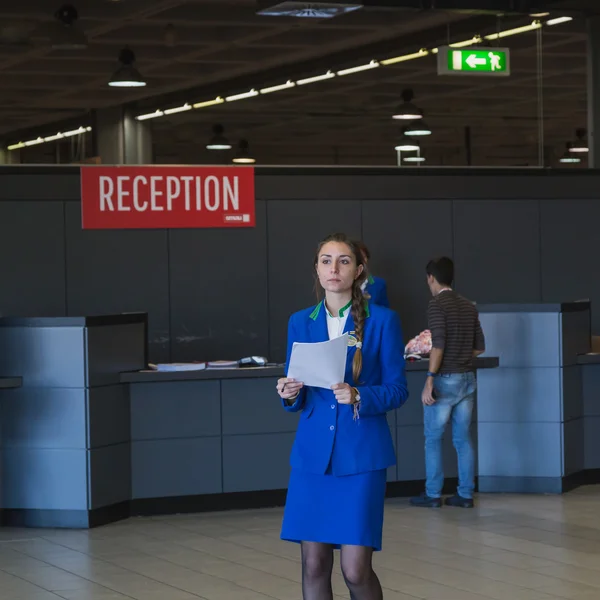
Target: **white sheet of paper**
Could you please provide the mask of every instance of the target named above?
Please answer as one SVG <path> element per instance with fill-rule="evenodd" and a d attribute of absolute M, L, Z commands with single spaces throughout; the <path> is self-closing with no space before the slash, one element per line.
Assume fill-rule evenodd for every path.
<path fill-rule="evenodd" d="M 330 389 L 332 385 L 344 382 L 348 344 L 348 332 L 341 336 L 328 341 L 312 343 L 303 343 L 297 342 L 293 344 L 287 376 L 301 382 L 306 386 Z"/>

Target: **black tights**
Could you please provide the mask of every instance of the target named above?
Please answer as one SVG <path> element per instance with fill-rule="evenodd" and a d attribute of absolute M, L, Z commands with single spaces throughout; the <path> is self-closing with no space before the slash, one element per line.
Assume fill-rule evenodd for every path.
<path fill-rule="evenodd" d="M 372 548 L 357 546 L 342 546 L 341 553 L 341 567 L 344 578 L 350 592 L 351 600 L 383 600 L 383 595 L 381 585 L 372 567 Z M 302 542 L 302 587 L 304 600 L 333 600 L 331 580 L 333 565 L 333 546 L 326 544 L 311 542 Z"/>

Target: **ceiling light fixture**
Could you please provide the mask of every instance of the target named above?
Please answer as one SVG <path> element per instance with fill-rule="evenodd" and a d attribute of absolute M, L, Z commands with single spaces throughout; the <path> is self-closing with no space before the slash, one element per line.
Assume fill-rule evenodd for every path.
<path fill-rule="evenodd" d="M 209 142 L 205 147 L 209 150 L 216 150 L 221 151 L 226 150 L 230 150 L 232 146 L 228 139 L 224 135 L 224 128 L 221 124 L 213 126 L 213 136 Z"/>
<path fill-rule="evenodd" d="M 192 110 L 192 106 L 187 103 L 183 105 L 178 107 L 164 110 L 164 114 L 167 115 L 179 113 L 188 111 Z"/>
<path fill-rule="evenodd" d="M 44 137 L 44 142 L 48 142 L 57 141 L 60 139 L 64 139 L 65 135 L 61 133 L 57 133 L 56 135 Z"/>
<path fill-rule="evenodd" d="M 225 97 L 226 102 L 231 102 L 240 100 L 257 96 L 259 95 L 259 94 L 258 90 L 253 89 L 248 92 L 238 94 Z"/>
<path fill-rule="evenodd" d="M 287 17 L 325 19 L 340 16 L 363 8 L 363 3 L 329 2 L 312 2 L 287 0 L 274 4 L 263 0 L 259 0 L 259 9 L 257 14 L 261 16 Z M 267 4 L 263 8 L 260 6 Z"/>
<path fill-rule="evenodd" d="M 236 155 L 233 159 L 233 163 L 240 164 L 254 164 L 257 160 L 253 157 L 252 157 L 249 151 L 249 144 L 247 140 L 243 139 L 239 141 L 238 149 Z"/>
<path fill-rule="evenodd" d="M 217 97 L 217 98 L 207 101 L 196 103 L 192 105 L 194 109 L 199 109 L 217 105 L 222 104 L 226 101 L 221 97 Z"/>
<path fill-rule="evenodd" d="M 479 35 L 475 35 L 474 37 L 468 40 L 453 43 L 449 45 L 450 47 L 457 48 L 467 47 L 469 46 L 478 44 L 482 42 L 482 37 Z"/>
<path fill-rule="evenodd" d="M 24 145 L 28 147 L 29 146 L 37 145 L 43 143 L 44 141 L 45 140 L 41 137 L 36 138 L 36 139 L 24 142 Z"/>
<path fill-rule="evenodd" d="M 86 127 L 81 126 L 77 129 L 64 132 L 59 132 L 51 136 L 43 137 L 40 136 L 34 139 L 9 145 L 7 146 L 7 150 L 12 151 L 48 142 L 57 141 L 61 139 L 87 133 L 92 131 L 92 128 L 88 126 Z"/>
<path fill-rule="evenodd" d="M 337 76 L 342 76 L 373 69 L 378 67 L 381 65 L 376 60 L 372 60 L 367 64 L 338 71 L 337 72 Z"/>
<path fill-rule="evenodd" d="M 157 110 L 151 113 L 148 113 L 137 116 L 136 119 L 140 121 L 147 120 L 159 117 L 164 116 L 164 112 L 160 110 Z"/>
<path fill-rule="evenodd" d="M 571 153 L 572 144 L 567 142 L 565 152 L 560 159 L 560 162 L 564 164 L 576 164 L 581 162 L 581 158 L 578 156 Z"/>
<path fill-rule="evenodd" d="M 293 88 L 296 84 L 292 80 L 288 80 L 285 84 L 275 86 L 267 87 L 260 89 L 260 93 L 264 95 L 264 94 L 268 94 L 287 89 Z"/>
<path fill-rule="evenodd" d="M 417 120 L 423 118 L 423 111 L 414 105 L 412 101 L 414 98 L 414 93 L 412 89 L 405 89 L 402 94 L 403 103 L 398 108 L 393 115 L 392 118 L 398 120 Z"/>
<path fill-rule="evenodd" d="M 109 81 L 108 85 L 112 87 L 130 88 L 135 87 L 142 87 L 146 86 L 146 83 L 138 70 L 132 65 L 135 61 L 135 55 L 132 50 L 128 48 L 123 48 L 119 54 L 119 61 L 121 65 L 115 72 Z"/>
<path fill-rule="evenodd" d="M 430 51 L 424 48 L 415 53 L 403 55 L 388 59 L 382 60 L 380 61 L 380 65 L 387 66 L 420 58 L 421 58 L 430 54 Z"/>
<path fill-rule="evenodd" d="M 405 135 L 403 135 L 399 143 L 395 147 L 396 151 L 405 152 L 420 151 L 420 145 L 418 141 L 411 140 Z"/>
<path fill-rule="evenodd" d="M 565 23 L 572 21 L 573 21 L 573 17 L 565 16 L 547 20 L 545 24 L 545 25 L 550 26 L 552 26 Z"/>
<path fill-rule="evenodd" d="M 589 145 L 586 139 L 586 130 L 582 128 L 576 130 L 576 141 L 572 143 L 568 149 L 572 153 L 589 153 Z"/>
<path fill-rule="evenodd" d="M 68 131 L 67 131 L 63 133 L 64 137 L 70 137 L 83 134 L 87 132 L 91 132 L 92 131 L 92 127 L 84 127 L 82 126 L 77 129 Z"/>
<path fill-rule="evenodd" d="M 300 80 L 297 80 L 296 84 L 300 86 L 330 79 L 335 77 L 335 73 L 329 71 L 325 74 L 321 75 Z"/>
<path fill-rule="evenodd" d="M 497 40 L 527 32 L 536 30 L 541 28 L 543 26 L 539 20 L 535 20 L 529 25 L 520 27 L 512 29 L 502 31 L 492 34 L 484 36 L 484 39 L 489 40 Z"/>
<path fill-rule="evenodd" d="M 428 136 L 432 134 L 432 131 L 423 120 L 420 120 L 409 126 L 404 129 L 404 134 L 408 136 L 419 137 Z"/>

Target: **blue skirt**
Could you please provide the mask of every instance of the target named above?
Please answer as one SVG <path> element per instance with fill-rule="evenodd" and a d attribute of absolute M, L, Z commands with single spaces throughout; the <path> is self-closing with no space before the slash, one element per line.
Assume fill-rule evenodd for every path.
<path fill-rule="evenodd" d="M 330 544 L 339 549 L 343 545 L 351 545 L 369 547 L 379 552 L 382 547 L 382 536 L 387 470 L 381 470 L 339 477 L 329 473 L 322 475 L 293 469 L 290 478 L 281 534 L 281 540 L 299 543 L 305 541 Z"/>

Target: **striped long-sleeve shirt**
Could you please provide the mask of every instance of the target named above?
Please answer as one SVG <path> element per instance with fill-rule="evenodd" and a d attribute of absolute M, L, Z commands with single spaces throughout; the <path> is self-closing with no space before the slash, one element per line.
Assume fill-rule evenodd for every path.
<path fill-rule="evenodd" d="M 428 322 L 432 337 L 432 347 L 444 350 L 440 373 L 460 373 L 472 370 L 473 350 L 485 351 L 485 341 L 477 310 L 472 303 L 452 290 L 444 290 L 431 300 L 428 309 Z"/>

